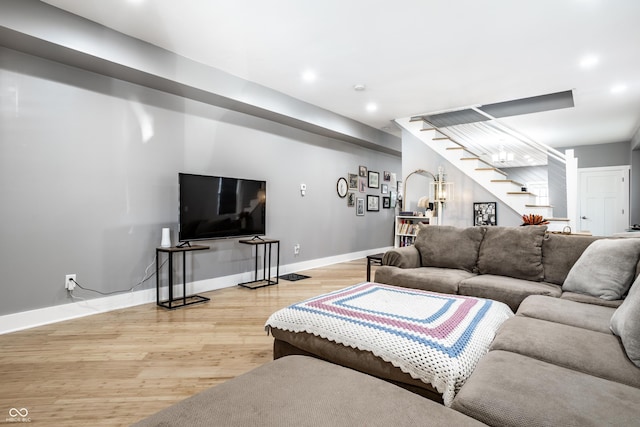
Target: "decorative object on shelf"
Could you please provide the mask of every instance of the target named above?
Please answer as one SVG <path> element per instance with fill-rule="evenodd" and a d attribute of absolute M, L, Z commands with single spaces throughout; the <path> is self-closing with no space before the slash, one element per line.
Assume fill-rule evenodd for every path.
<path fill-rule="evenodd" d="M 388 184 L 381 184 L 381 194 L 388 194 Z"/>
<path fill-rule="evenodd" d="M 367 177 L 367 167 L 365 166 L 359 166 L 359 176 L 362 177 Z"/>
<path fill-rule="evenodd" d="M 367 211 L 379 211 L 379 196 L 375 195 L 367 195 Z"/>
<path fill-rule="evenodd" d="M 383 197 L 383 208 L 385 209 L 389 209 L 390 207 L 390 197 Z"/>
<path fill-rule="evenodd" d="M 409 207 L 406 203 L 407 184 L 410 177 L 417 174 L 434 180 L 430 183 L 429 192 L 430 199 L 434 200 L 435 206 L 436 225 L 441 223 L 442 213 L 445 203 L 454 199 L 453 188 L 454 190 L 453 183 L 446 181 L 444 171 L 442 166 L 439 166 L 437 175 L 422 169 L 415 170 L 404 179 L 405 185 L 402 199 L 405 204 L 405 209 Z"/>
<path fill-rule="evenodd" d="M 349 189 L 357 189 L 358 187 L 358 175 L 349 173 L 348 176 Z"/>
<path fill-rule="evenodd" d="M 162 228 L 162 237 L 160 247 L 165 248 L 171 247 L 170 228 Z"/>
<path fill-rule="evenodd" d="M 482 202 L 480 203 L 474 203 L 473 210 L 474 208 L 474 226 L 497 226 L 497 202 Z"/>
<path fill-rule="evenodd" d="M 379 188 L 379 173 L 377 172 L 372 171 L 368 171 L 368 187 L 371 188 Z"/>
<path fill-rule="evenodd" d="M 417 207 L 420 208 L 424 208 L 426 213 L 432 205 L 429 201 L 429 198 L 425 196 L 423 196 L 418 200 Z"/>
<path fill-rule="evenodd" d="M 359 216 L 364 216 L 365 212 L 365 199 L 363 198 L 356 198 L 356 215 Z"/>
<path fill-rule="evenodd" d="M 348 207 L 352 207 L 355 206 L 355 193 L 353 192 L 349 192 L 347 195 L 347 205 Z"/>
<path fill-rule="evenodd" d="M 344 177 L 340 177 L 337 182 L 337 192 L 340 198 L 342 198 L 346 197 L 348 190 L 348 185 L 347 181 Z"/>
<path fill-rule="evenodd" d="M 549 221 L 545 220 L 543 216 L 536 214 L 529 214 L 527 215 L 522 215 L 523 222 L 522 226 L 535 225 L 544 225 L 549 224 Z"/>

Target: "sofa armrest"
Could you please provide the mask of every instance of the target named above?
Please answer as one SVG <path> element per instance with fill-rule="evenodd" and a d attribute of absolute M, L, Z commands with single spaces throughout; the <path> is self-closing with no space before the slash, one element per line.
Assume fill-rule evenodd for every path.
<path fill-rule="evenodd" d="M 401 268 L 417 268 L 421 266 L 420 255 L 415 246 L 407 246 L 390 250 L 385 253 L 382 260 L 382 265 L 393 266 Z"/>

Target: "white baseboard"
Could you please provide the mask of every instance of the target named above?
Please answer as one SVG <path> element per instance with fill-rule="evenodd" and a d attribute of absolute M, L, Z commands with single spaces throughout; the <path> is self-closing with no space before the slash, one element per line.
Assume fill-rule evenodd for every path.
<path fill-rule="evenodd" d="M 0 334 L 4 334 L 91 315 L 134 306 L 156 302 L 156 289 L 153 288 L 111 296 L 91 299 L 0 316 Z M 361 258 L 373 253 L 384 252 L 392 248 L 390 247 L 380 248 L 328 257 L 280 266 L 279 275 L 310 269 Z M 194 294 L 235 286 L 239 283 L 246 282 L 253 279 L 253 272 L 247 272 L 238 274 L 187 283 L 187 293 Z M 175 285 L 176 293 L 181 296 L 181 285 Z M 275 276 L 275 271 L 273 267 L 272 272 Z M 363 270 L 363 282 L 365 278 Z"/>

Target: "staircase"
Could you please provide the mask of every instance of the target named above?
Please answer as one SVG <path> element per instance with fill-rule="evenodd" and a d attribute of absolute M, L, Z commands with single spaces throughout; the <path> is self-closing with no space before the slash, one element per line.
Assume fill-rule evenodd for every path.
<path fill-rule="evenodd" d="M 530 192 L 521 190 L 524 184 L 508 178 L 507 174 L 466 147 L 448 134 L 446 130 L 438 128 L 427 122 L 421 117 L 396 119 L 399 126 L 410 132 L 451 163 L 520 215 L 527 214 L 539 214 L 549 221 L 549 231 L 562 231 L 565 226 L 569 225 L 569 218 L 553 218 L 553 206 L 537 204 L 537 196 Z"/>

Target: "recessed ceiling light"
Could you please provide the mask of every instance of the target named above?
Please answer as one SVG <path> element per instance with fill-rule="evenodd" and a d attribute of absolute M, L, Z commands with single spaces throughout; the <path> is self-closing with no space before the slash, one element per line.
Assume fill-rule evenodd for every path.
<path fill-rule="evenodd" d="M 591 68 L 598 64 L 599 60 L 598 56 L 592 55 L 588 55 L 584 57 L 583 57 L 580 62 L 580 67 L 585 68 Z"/>
<path fill-rule="evenodd" d="M 377 104 L 372 102 L 371 102 L 366 105 L 366 110 L 369 112 L 375 112 L 378 108 Z"/>
<path fill-rule="evenodd" d="M 317 74 L 312 70 L 307 70 L 303 72 L 302 77 L 303 81 L 308 82 L 314 82 L 317 78 Z"/>
<path fill-rule="evenodd" d="M 620 84 L 616 85 L 611 88 L 611 93 L 615 94 L 619 94 L 624 92 L 627 90 L 627 86 L 623 84 Z"/>

